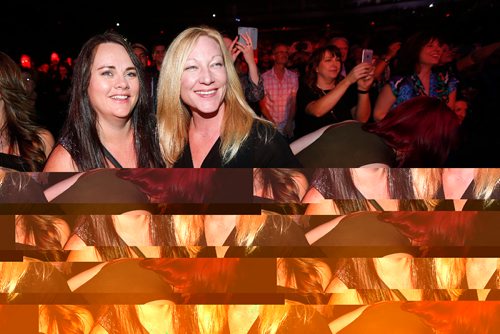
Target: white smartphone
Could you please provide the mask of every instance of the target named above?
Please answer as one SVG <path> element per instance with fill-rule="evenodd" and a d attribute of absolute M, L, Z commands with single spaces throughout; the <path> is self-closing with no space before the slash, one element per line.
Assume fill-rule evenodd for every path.
<path fill-rule="evenodd" d="M 238 42 L 246 44 L 245 40 L 241 37 L 243 34 L 248 33 L 252 41 L 252 45 L 254 50 L 257 49 L 258 33 L 258 29 L 254 27 L 238 27 L 238 32 L 239 38 Z"/>
<path fill-rule="evenodd" d="M 369 49 L 363 49 L 362 51 L 362 55 L 361 62 L 363 63 L 367 63 L 372 64 L 373 52 L 373 50 Z"/>

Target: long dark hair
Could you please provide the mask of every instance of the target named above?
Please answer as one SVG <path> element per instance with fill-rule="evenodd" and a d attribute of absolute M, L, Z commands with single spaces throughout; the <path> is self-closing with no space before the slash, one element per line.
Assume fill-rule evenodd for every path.
<path fill-rule="evenodd" d="M 104 152 L 104 147 L 99 137 L 97 129 L 97 115 L 90 102 L 88 91 L 91 75 L 91 69 L 98 46 L 105 43 L 113 43 L 123 46 L 131 59 L 138 74 L 140 89 L 137 103 L 130 116 L 134 135 L 135 149 L 137 156 L 137 167 L 164 167 L 164 163 L 161 158 L 156 129 L 156 121 L 154 113 L 151 108 L 144 80 L 145 75 L 139 60 L 135 55 L 131 47 L 125 38 L 115 32 L 109 31 L 93 37 L 86 42 L 82 48 L 75 64 L 72 81 L 71 97 L 68 116 L 62 131 L 62 140 L 72 157 L 79 171 L 83 171 L 96 168 L 107 168 Z"/>
<path fill-rule="evenodd" d="M 341 54 L 339 49 L 335 46 L 331 45 L 327 45 L 316 49 L 314 51 L 309 59 L 306 67 L 305 82 L 308 87 L 315 91 L 320 90 L 317 86 L 317 79 L 318 75 L 316 70 L 319 65 L 327 52 L 331 54 L 333 57 L 337 58 L 342 66 Z M 340 82 L 344 78 L 339 74 L 336 79 L 336 83 Z"/>
<path fill-rule="evenodd" d="M 364 124 L 363 129 L 384 139 L 387 145 L 394 149 L 397 154 L 397 167 L 443 167 L 451 151 L 456 148 L 459 138 L 459 121 L 457 116 L 444 102 L 437 98 L 425 96 L 418 96 L 404 102 L 397 107 L 389 111 L 385 118 L 377 122 Z"/>
<path fill-rule="evenodd" d="M 369 210 L 368 200 L 358 191 L 353 181 L 350 168 L 318 168 L 313 176 L 312 186 L 317 187 L 321 184 L 326 186 L 329 198 L 334 199 L 335 203 L 342 214 L 353 212 Z M 399 209 L 414 211 L 427 210 L 427 206 L 422 201 L 416 200 L 417 197 L 413 190 L 411 170 L 403 168 L 389 168 L 387 177 L 388 181 L 390 198 L 399 199 Z"/>
<path fill-rule="evenodd" d="M 45 251 L 53 256 L 54 261 L 64 261 L 63 255 L 58 251 L 62 251 L 63 247 L 61 244 L 61 235 L 54 223 L 54 219 L 59 219 L 63 220 L 62 217 L 46 215 L 20 215 L 15 218 L 16 224 L 16 229 L 20 229 L 24 231 L 25 241 L 20 243 L 25 243 L 32 236 L 34 245 L 39 249 Z"/>
<path fill-rule="evenodd" d="M 103 261 L 107 261 L 120 258 L 132 258 L 133 254 L 131 249 L 118 234 L 114 227 L 112 215 L 83 215 L 77 218 L 77 229 L 81 229 L 85 233 L 93 239 L 93 244 L 88 246 L 95 246 L 96 250 Z M 160 246 L 160 252 L 161 256 L 166 256 L 171 255 L 170 250 L 164 246 L 169 246 L 170 240 L 175 240 L 172 235 L 171 222 L 171 217 L 167 215 L 151 216 L 150 227 L 150 236 L 151 244 L 155 246 Z"/>
<path fill-rule="evenodd" d="M 5 123 L 0 130 L 0 134 L 7 130 L 7 136 L 9 148 L 9 154 L 14 154 L 16 146 L 18 147 L 19 155 L 25 159 L 32 171 L 39 171 L 42 169 L 46 159 L 43 142 L 40 136 L 40 132 L 42 128 L 35 124 L 34 120 L 35 110 L 35 101 L 30 95 L 25 85 L 20 68 L 7 54 L 0 52 L 0 95 L 4 101 L 5 105 Z"/>
<path fill-rule="evenodd" d="M 383 301 L 394 300 L 393 294 L 391 291 L 378 275 L 373 258 L 343 258 L 339 263 L 340 268 L 337 274 L 340 273 L 341 277 L 347 278 L 349 282 L 343 282 L 351 289 L 356 289 L 362 301 L 367 304 Z M 450 296 L 448 292 L 440 290 L 437 280 L 434 264 L 432 258 L 417 258 L 412 260 L 412 280 L 415 289 L 422 289 L 422 300 L 450 300 Z"/>
<path fill-rule="evenodd" d="M 431 41 L 436 40 L 441 42 L 442 38 L 438 34 L 427 31 L 422 31 L 415 33 L 402 43 L 401 48 L 398 52 L 398 57 L 397 65 L 395 68 L 395 74 L 403 76 L 409 76 L 417 72 L 418 68 L 420 53 L 424 46 L 428 44 Z"/>

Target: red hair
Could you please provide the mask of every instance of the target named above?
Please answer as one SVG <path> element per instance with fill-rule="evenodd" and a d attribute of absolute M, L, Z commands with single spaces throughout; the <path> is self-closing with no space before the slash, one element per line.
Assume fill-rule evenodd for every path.
<path fill-rule="evenodd" d="M 418 96 L 404 102 L 397 107 L 389 111 L 385 118 L 377 122 L 364 124 L 363 129 L 382 137 L 389 146 L 396 150 L 398 163 L 398 167 L 439 167 L 443 166 L 452 150 L 457 146 L 459 137 L 459 120 L 455 113 L 442 101 L 436 98 L 425 96 Z"/>
<path fill-rule="evenodd" d="M 148 259 L 141 262 L 142 266 L 159 274 L 166 282 L 174 287 L 177 292 L 184 296 L 187 302 L 190 298 L 190 294 L 211 294 L 215 293 L 220 294 L 231 292 L 231 286 L 237 282 L 238 274 L 238 269 L 240 262 L 240 258 L 202 258 L 192 259 L 170 258 L 160 258 L 158 259 Z"/>
<path fill-rule="evenodd" d="M 217 169 L 213 168 L 200 168 L 196 169 L 192 168 L 173 168 L 169 169 L 161 168 L 143 168 L 139 169 L 123 169 L 118 171 L 117 175 L 121 178 L 131 181 L 138 186 L 149 197 L 151 202 L 160 203 L 204 203 L 213 194 L 214 188 L 214 177 Z"/>
<path fill-rule="evenodd" d="M 427 301 L 425 302 L 414 302 L 404 303 L 401 308 L 408 312 L 414 313 L 435 330 L 440 333 L 461 334 L 479 334 L 500 333 L 500 302 L 466 301 L 455 301 L 451 302 L 435 301 Z"/>
<path fill-rule="evenodd" d="M 431 247 L 435 249 L 451 247 L 465 251 L 462 247 L 466 245 L 474 231 L 475 219 L 477 212 L 473 211 L 412 211 L 396 211 L 394 212 L 384 212 L 379 215 L 379 219 L 385 222 L 396 226 L 400 232 L 412 241 L 412 244 L 418 246 Z"/>

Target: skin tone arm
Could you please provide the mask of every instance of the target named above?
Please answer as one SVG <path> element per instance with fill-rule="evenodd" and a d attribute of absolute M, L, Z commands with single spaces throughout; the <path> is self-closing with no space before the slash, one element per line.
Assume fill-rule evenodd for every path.
<path fill-rule="evenodd" d="M 68 151 L 61 146 L 62 145 L 57 145 L 52 152 L 49 157 L 44 168 L 43 172 L 74 172 L 78 171 L 76 166 Z"/>
<path fill-rule="evenodd" d="M 393 94 L 389 84 L 386 84 L 382 89 L 376 101 L 374 109 L 374 120 L 379 121 L 383 119 L 389 111 L 392 106 L 396 100 L 396 98 Z"/>
<path fill-rule="evenodd" d="M 44 194 L 47 199 L 49 202 L 51 201 L 69 188 L 84 174 L 82 173 L 78 173 L 74 175 L 55 184 L 48 188 L 44 190 Z"/>
<path fill-rule="evenodd" d="M 371 108 L 370 95 L 367 93 L 363 94 L 358 92 L 358 101 L 356 107 L 351 111 L 353 119 L 364 123 L 368 121 L 370 117 L 371 113 Z M 368 76 L 362 78 L 357 81 L 357 87 L 359 91 L 363 91 L 367 92 L 369 91 L 374 80 L 373 69 Z"/>
<path fill-rule="evenodd" d="M 70 250 L 67 260 L 69 262 L 92 262 L 101 261 L 101 260 L 95 247 L 86 245 L 81 238 L 76 235 L 72 235 L 69 239 L 64 247 L 64 250 Z"/>
<path fill-rule="evenodd" d="M 457 91 L 456 90 L 452 92 L 451 92 L 448 97 L 448 101 L 447 105 L 450 109 L 454 110 L 455 106 L 456 98 Z"/>
<path fill-rule="evenodd" d="M 234 39 L 230 47 L 231 53 L 233 57 L 233 62 L 241 52 L 248 66 L 248 75 L 250 80 L 257 86 L 260 78 L 257 65 L 255 61 L 253 48 L 252 41 L 249 34 L 245 33 L 242 37 L 246 43 L 245 45 L 238 43 L 238 36 Z M 236 52 L 232 51 L 236 49 Z"/>
<path fill-rule="evenodd" d="M 379 58 L 378 62 L 376 63 L 374 73 L 374 77 L 378 80 L 380 80 L 383 73 L 386 67 L 389 63 L 391 59 L 395 57 L 401 46 L 401 42 L 395 42 L 391 44 L 390 44 L 385 55 Z"/>
<path fill-rule="evenodd" d="M 314 228 L 306 233 L 306 238 L 311 245 L 315 242 L 321 238 L 337 226 L 344 217 L 345 216 L 340 216 L 328 222 L 322 224 L 315 228 Z"/>

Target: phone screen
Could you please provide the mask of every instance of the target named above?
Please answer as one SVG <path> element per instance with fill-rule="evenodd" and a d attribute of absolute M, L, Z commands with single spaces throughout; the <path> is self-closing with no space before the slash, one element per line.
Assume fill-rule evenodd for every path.
<path fill-rule="evenodd" d="M 254 27 L 238 27 L 238 32 L 239 38 L 238 42 L 246 44 L 245 40 L 240 36 L 244 34 L 248 32 L 252 41 L 252 45 L 254 50 L 257 49 L 258 33 L 258 29 Z"/>
<path fill-rule="evenodd" d="M 372 63 L 373 51 L 374 50 L 368 49 L 363 49 L 362 52 L 362 57 L 361 62 L 363 63 L 367 63 L 371 64 Z"/>

